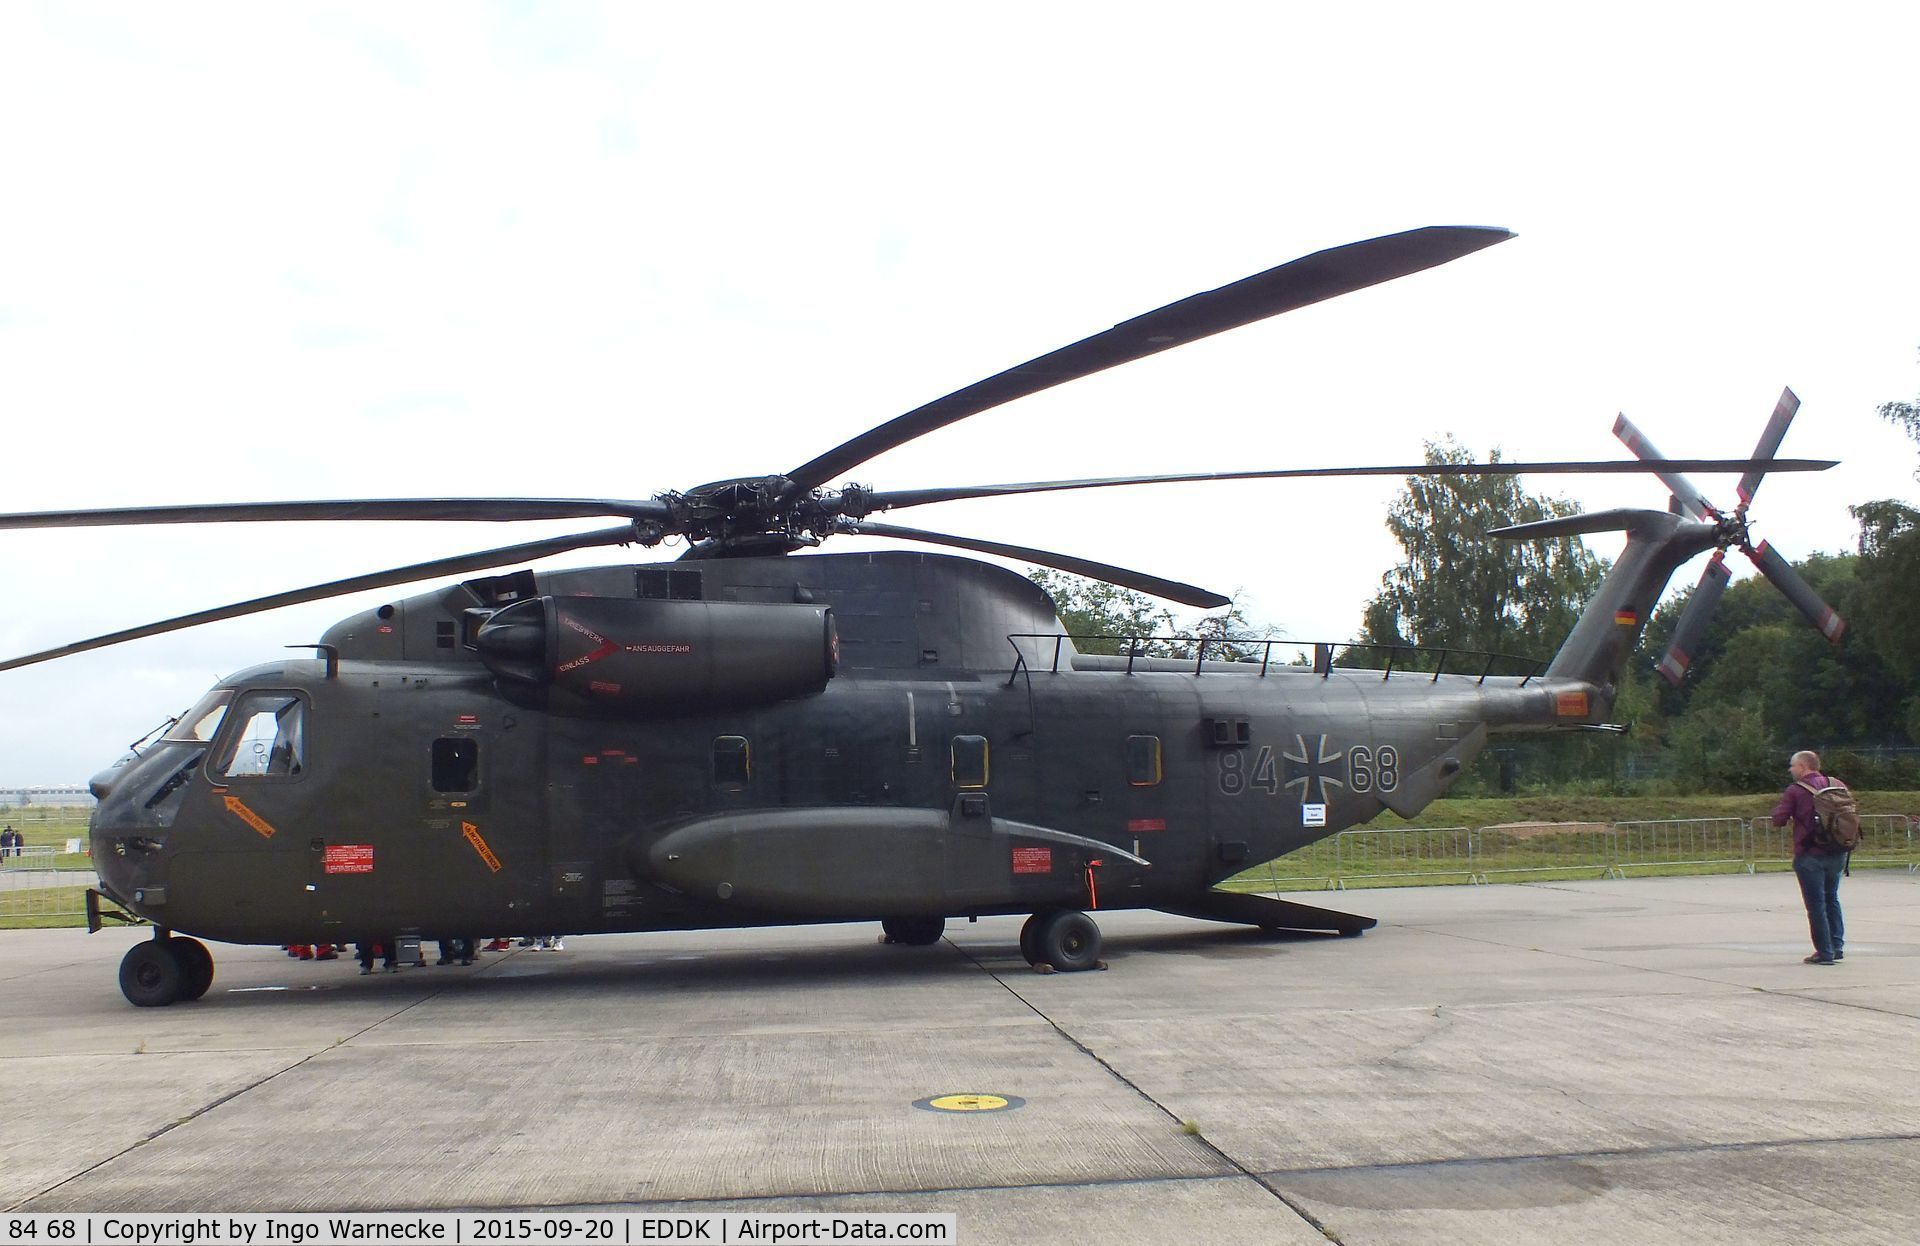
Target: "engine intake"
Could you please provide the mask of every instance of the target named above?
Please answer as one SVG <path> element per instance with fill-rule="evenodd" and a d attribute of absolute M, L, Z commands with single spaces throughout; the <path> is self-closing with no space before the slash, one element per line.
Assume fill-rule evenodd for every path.
<path fill-rule="evenodd" d="M 771 703 L 821 692 L 837 667 L 838 639 L 830 607 L 803 605 L 545 596 L 518 602 L 494 613 L 474 633 L 474 649 L 508 694 L 560 714 L 669 716 Z"/>

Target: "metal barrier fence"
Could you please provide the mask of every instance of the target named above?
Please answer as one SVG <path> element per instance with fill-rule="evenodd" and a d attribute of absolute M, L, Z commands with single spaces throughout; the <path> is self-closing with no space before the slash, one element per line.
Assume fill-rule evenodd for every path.
<path fill-rule="evenodd" d="M 56 869 L 55 860 L 59 853 L 53 845 L 27 845 L 0 853 L 0 873 L 41 871 Z"/>
<path fill-rule="evenodd" d="M 1603 823 L 1524 824 L 1472 829 L 1461 827 L 1345 830 L 1242 875 L 1242 885 L 1265 885 L 1274 891 L 1452 881 L 1480 884 L 1529 876 L 1624 878 L 1637 871 L 1678 873 L 1787 868 L 1792 856 L 1791 828 L 1774 828 L 1768 820 L 1727 817 Z M 1920 874 L 1920 819 L 1901 815 L 1862 815 L 1862 840 L 1850 861 L 1857 868 L 1902 868 Z"/>

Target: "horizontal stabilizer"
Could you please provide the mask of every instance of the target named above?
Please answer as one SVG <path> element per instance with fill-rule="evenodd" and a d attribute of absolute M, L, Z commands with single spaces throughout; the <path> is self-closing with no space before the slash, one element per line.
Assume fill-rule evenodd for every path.
<path fill-rule="evenodd" d="M 1182 905 L 1156 905 L 1160 911 L 1181 916 L 1274 929 L 1335 932 L 1347 935 L 1356 935 L 1377 925 L 1377 919 L 1333 911 L 1259 895 L 1211 890 Z"/>

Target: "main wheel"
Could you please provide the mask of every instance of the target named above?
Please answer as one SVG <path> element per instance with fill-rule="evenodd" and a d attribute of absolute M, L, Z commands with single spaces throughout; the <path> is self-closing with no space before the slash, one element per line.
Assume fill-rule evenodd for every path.
<path fill-rule="evenodd" d="M 882 923 L 884 933 L 890 942 L 912 946 L 925 946 L 935 944 L 943 937 L 946 922 L 944 917 L 885 918 Z"/>
<path fill-rule="evenodd" d="M 1019 944 L 1022 955 L 1030 965 L 1037 965 L 1041 958 L 1037 946 L 1037 933 L 1053 910 L 1043 910 L 1030 916 L 1021 928 Z"/>
<path fill-rule="evenodd" d="M 1101 938 L 1097 924 L 1086 913 L 1075 910 L 1061 910 L 1045 915 L 1034 934 L 1033 940 L 1038 962 L 1044 962 L 1063 972 L 1090 970 L 1098 966 Z"/>
<path fill-rule="evenodd" d="M 167 946 L 180 965 L 182 972 L 182 981 L 178 999 L 184 1002 L 198 1000 L 206 994 L 214 979 L 214 961 L 208 949 L 198 940 L 176 936 L 167 940 Z"/>
<path fill-rule="evenodd" d="M 169 945 L 169 941 L 147 940 L 132 946 L 124 957 L 119 970 L 119 982 L 124 995 L 132 1004 L 142 1007 L 169 1006 L 181 998 L 184 973 L 182 964 Z"/>

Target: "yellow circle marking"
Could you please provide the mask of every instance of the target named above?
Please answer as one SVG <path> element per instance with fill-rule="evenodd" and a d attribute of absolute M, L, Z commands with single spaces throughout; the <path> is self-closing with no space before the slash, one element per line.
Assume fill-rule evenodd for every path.
<path fill-rule="evenodd" d="M 989 1094 L 952 1094 L 933 1098 L 928 1101 L 928 1107 L 942 1111 L 963 1112 L 1000 1110 L 1009 1106 L 1009 1100 L 1003 1097 Z"/>

